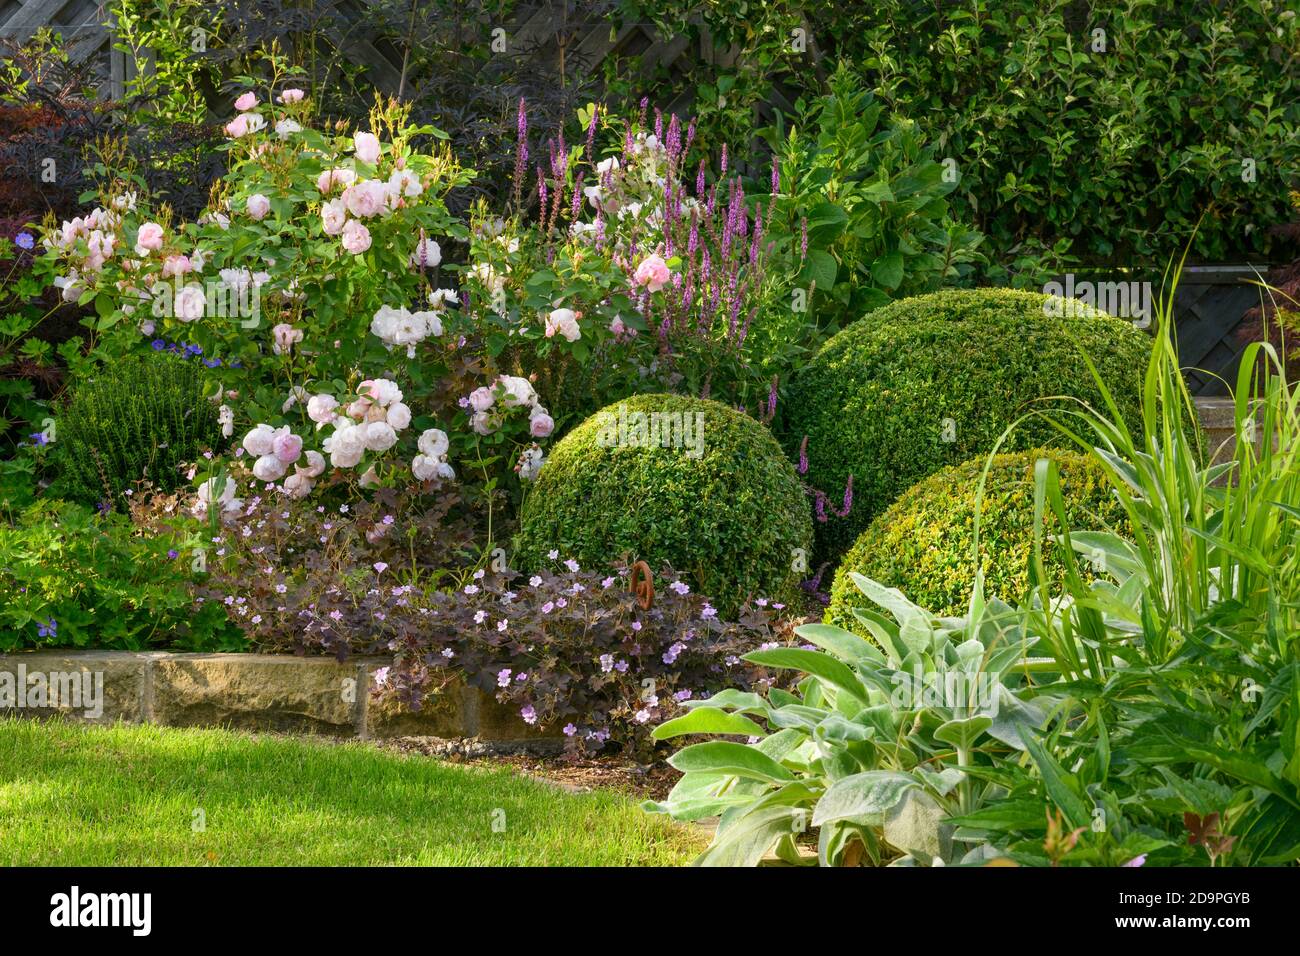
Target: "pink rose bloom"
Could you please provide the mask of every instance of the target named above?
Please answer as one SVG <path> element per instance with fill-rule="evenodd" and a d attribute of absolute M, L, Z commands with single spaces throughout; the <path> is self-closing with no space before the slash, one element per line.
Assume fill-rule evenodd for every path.
<path fill-rule="evenodd" d="M 337 399 L 330 395 L 322 393 L 311 397 L 307 404 L 307 413 L 309 418 L 319 425 L 328 424 L 334 420 L 338 403 Z"/>
<path fill-rule="evenodd" d="M 371 408 L 372 404 L 370 399 L 362 397 L 355 400 L 347 407 L 346 414 L 355 419 L 366 419 Z"/>
<path fill-rule="evenodd" d="M 278 100 L 283 104 L 292 104 L 300 102 L 304 99 L 305 94 L 303 90 L 295 88 L 288 88 L 283 91 Z"/>
<path fill-rule="evenodd" d="M 294 463 L 301 456 L 303 445 L 301 437 L 293 434 L 286 428 L 277 431 L 272 446 L 274 456 L 280 461 L 286 464 Z"/>
<path fill-rule="evenodd" d="M 240 138 L 250 133 L 258 132 L 265 127 L 266 123 L 261 114 L 244 112 L 238 115 L 225 126 L 226 133 L 234 138 Z"/>
<path fill-rule="evenodd" d="M 140 255 L 147 255 L 149 251 L 156 251 L 160 249 L 163 243 L 163 229 L 158 223 L 146 222 L 140 228 L 137 235 L 136 252 Z"/>
<path fill-rule="evenodd" d="M 303 331 L 287 323 L 279 323 L 272 329 L 273 341 L 273 353 L 278 354 L 284 354 L 290 351 L 294 345 L 303 340 Z"/>
<path fill-rule="evenodd" d="M 357 158 L 368 165 L 374 165 L 378 162 L 381 152 L 381 148 L 378 138 L 371 133 L 363 132 L 354 135 L 354 151 Z"/>
<path fill-rule="evenodd" d="M 246 204 L 248 214 L 255 220 L 263 220 L 270 210 L 270 201 L 265 195 L 258 193 L 249 197 Z"/>
<path fill-rule="evenodd" d="M 493 406 L 495 400 L 492 391 L 486 387 L 479 387 L 472 392 L 468 399 L 470 404 L 476 412 L 484 412 Z"/>
<path fill-rule="evenodd" d="M 317 178 L 316 184 L 319 191 L 323 194 L 330 192 L 336 186 L 347 187 L 355 181 L 355 171 L 344 168 L 335 168 L 322 171 Z"/>
<path fill-rule="evenodd" d="M 234 108 L 241 113 L 246 112 L 252 109 L 257 105 L 258 101 L 256 95 L 250 91 L 244 93 L 234 101 Z"/>
<path fill-rule="evenodd" d="M 341 234 L 341 241 L 344 249 L 355 255 L 363 254 L 371 245 L 371 237 L 367 228 L 357 220 L 349 220 L 344 227 Z"/>
<path fill-rule="evenodd" d="M 388 193 L 385 184 L 377 180 L 367 180 L 348 187 L 344 192 L 342 198 L 349 212 L 359 218 L 369 218 L 385 211 L 387 207 Z"/>
<path fill-rule="evenodd" d="M 173 277 L 185 274 L 191 271 L 193 266 L 189 258 L 184 255 L 172 255 L 165 258 L 162 269 L 162 275 L 165 277 Z"/>
<path fill-rule="evenodd" d="M 530 418 L 530 433 L 533 437 L 542 438 L 549 436 L 552 432 L 554 427 L 554 420 L 545 412 L 541 411 L 537 411 Z"/>
<path fill-rule="evenodd" d="M 206 302 L 204 292 L 201 286 L 196 283 L 191 283 L 178 291 L 174 300 L 174 313 L 176 318 L 184 322 L 192 322 L 202 317 Z"/>
<path fill-rule="evenodd" d="M 347 220 L 346 206 L 340 197 L 322 204 L 322 230 L 328 235 L 339 235 L 342 231 Z"/>
<path fill-rule="evenodd" d="M 657 292 L 669 281 L 670 273 L 665 261 L 658 254 L 652 254 L 642 261 L 635 271 L 634 280 L 637 285 L 646 286 L 650 292 Z"/>
<path fill-rule="evenodd" d="M 610 332 L 617 336 L 623 335 L 626 331 L 626 327 L 620 317 L 616 316 L 611 322 L 609 328 Z"/>

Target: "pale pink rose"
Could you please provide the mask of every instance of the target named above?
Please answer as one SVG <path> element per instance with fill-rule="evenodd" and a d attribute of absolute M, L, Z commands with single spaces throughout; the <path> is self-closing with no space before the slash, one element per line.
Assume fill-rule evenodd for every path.
<path fill-rule="evenodd" d="M 298 460 L 301 455 L 303 447 L 303 441 L 300 437 L 289 432 L 287 427 L 278 431 L 273 441 L 273 454 L 283 463 L 290 464 Z"/>
<path fill-rule="evenodd" d="M 388 194 L 387 189 L 383 183 L 377 180 L 366 180 L 349 186 L 343 193 L 343 200 L 349 212 L 359 218 L 370 218 L 386 211 Z"/>
<path fill-rule="evenodd" d="M 493 406 L 495 399 L 492 392 L 488 387 L 479 387 L 470 394 L 469 399 L 470 404 L 476 412 L 484 412 Z"/>
<path fill-rule="evenodd" d="M 344 168 L 335 168 L 322 171 L 317 178 L 316 184 L 319 191 L 323 194 L 327 193 L 337 186 L 348 187 L 355 181 L 356 175 L 353 170 Z"/>
<path fill-rule="evenodd" d="M 552 432 L 554 428 L 554 422 L 547 412 L 537 409 L 530 418 L 530 433 L 533 437 L 542 438 L 549 436 Z"/>
<path fill-rule="evenodd" d="M 268 454 L 260 457 L 256 460 L 252 469 L 254 476 L 263 482 L 271 482 L 280 479 L 285 473 L 287 469 L 286 463 L 273 454 Z"/>
<path fill-rule="evenodd" d="M 318 452 L 313 450 L 309 450 L 305 452 L 306 458 L 308 464 L 305 468 L 300 464 L 296 466 L 296 470 L 307 477 L 313 479 L 320 476 L 324 472 L 326 465 L 324 457 Z"/>
<path fill-rule="evenodd" d="M 366 420 L 373 403 L 365 397 L 354 400 L 347 408 L 345 413 L 350 417 L 357 420 Z"/>
<path fill-rule="evenodd" d="M 393 427 L 384 421 L 375 421 L 364 426 L 364 439 L 365 445 L 368 450 L 379 452 L 385 451 L 393 446 L 397 440 L 397 436 Z"/>
<path fill-rule="evenodd" d="M 657 292 L 669 281 L 670 273 L 665 261 L 658 254 L 652 254 L 642 261 L 635 271 L 634 279 L 637 284 L 647 287 L 650 292 Z"/>
<path fill-rule="evenodd" d="M 303 331 L 287 323 L 280 323 L 273 327 L 272 331 L 273 339 L 273 354 L 287 354 L 295 344 L 303 340 Z"/>
<path fill-rule="evenodd" d="M 260 114 L 245 112 L 238 115 L 226 125 L 225 132 L 234 138 L 240 138 L 250 133 L 258 132 L 265 127 L 266 121 Z"/>
<path fill-rule="evenodd" d="M 428 481 L 436 476 L 438 463 L 437 459 L 418 453 L 413 459 L 411 465 L 412 474 L 418 481 Z"/>
<path fill-rule="evenodd" d="M 371 247 L 371 237 L 367 228 L 357 220 L 349 220 L 343 229 L 341 235 L 341 241 L 345 250 L 355 255 L 363 253 Z"/>
<path fill-rule="evenodd" d="M 172 255 L 165 258 L 162 269 L 162 275 L 169 278 L 186 274 L 192 270 L 193 266 L 188 256 L 182 255 Z"/>
<path fill-rule="evenodd" d="M 311 397 L 307 404 L 307 413 L 309 418 L 319 425 L 327 424 L 333 421 L 336 416 L 338 402 L 333 396 L 322 393 Z"/>
<path fill-rule="evenodd" d="M 357 158 L 368 165 L 374 165 L 378 162 L 381 152 L 381 148 L 378 138 L 371 133 L 361 132 L 354 135 L 354 151 Z"/>
<path fill-rule="evenodd" d="M 283 91 L 279 97 L 279 102 L 286 105 L 300 102 L 304 99 L 305 95 L 303 90 L 295 88 L 288 88 Z"/>
<path fill-rule="evenodd" d="M 322 204 L 322 230 L 328 235 L 338 235 L 342 232 L 347 220 L 346 208 L 342 199 L 337 198 Z"/>
<path fill-rule="evenodd" d="M 260 221 L 270 212 L 270 201 L 265 195 L 258 193 L 249 197 L 246 204 L 247 211 L 251 218 Z"/>
<path fill-rule="evenodd" d="M 471 427 L 477 434 L 486 436 L 494 430 L 490 426 L 488 413 L 483 411 L 478 411 L 472 416 L 470 421 Z"/>
<path fill-rule="evenodd" d="M 386 422 L 396 430 L 402 430 L 409 426 L 411 417 L 409 406 L 397 401 L 386 410 Z"/>
<path fill-rule="evenodd" d="M 284 491 L 291 499 L 303 499 L 312 492 L 315 483 L 310 476 L 300 470 L 285 479 L 282 486 Z"/>
<path fill-rule="evenodd" d="M 139 229 L 137 235 L 136 251 L 138 255 L 146 255 L 151 251 L 156 251 L 162 248 L 163 240 L 163 229 L 161 225 L 151 222 L 145 222 Z"/>
<path fill-rule="evenodd" d="M 578 321 L 578 315 L 572 309 L 560 308 L 551 311 L 548 315 L 545 324 L 545 336 L 549 338 L 554 336 L 557 332 L 570 342 L 577 341 L 581 336 L 581 331 Z"/>
<path fill-rule="evenodd" d="M 254 108 L 258 102 L 256 95 L 249 90 L 237 98 L 234 102 L 234 108 L 241 113 L 246 112 Z"/>
<path fill-rule="evenodd" d="M 196 283 L 190 283 L 177 291 L 174 301 L 174 313 L 176 318 L 184 322 L 192 322 L 202 317 L 205 309 L 206 299 L 202 286 Z"/>
<path fill-rule="evenodd" d="M 616 336 L 622 336 L 626 331 L 626 327 L 620 317 L 616 316 L 610 323 L 609 330 Z"/>
<path fill-rule="evenodd" d="M 276 433 L 270 425 L 264 423 L 260 423 L 246 434 L 242 441 L 243 448 L 249 455 L 260 457 L 271 454 Z"/>

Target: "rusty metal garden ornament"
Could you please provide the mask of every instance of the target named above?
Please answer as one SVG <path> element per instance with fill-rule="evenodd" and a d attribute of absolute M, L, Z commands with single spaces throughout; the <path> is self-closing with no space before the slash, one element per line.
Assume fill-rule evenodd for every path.
<path fill-rule="evenodd" d="M 634 563 L 630 568 L 629 585 L 629 590 L 635 597 L 640 607 L 644 610 L 648 610 L 652 607 L 655 594 L 650 566 L 643 560 Z"/>

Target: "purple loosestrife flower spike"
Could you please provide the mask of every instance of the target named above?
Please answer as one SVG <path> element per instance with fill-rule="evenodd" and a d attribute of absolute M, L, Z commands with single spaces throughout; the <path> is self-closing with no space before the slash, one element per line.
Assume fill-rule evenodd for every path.
<path fill-rule="evenodd" d="M 643 97 L 640 102 L 639 126 L 644 128 L 646 124 L 648 105 L 648 97 Z"/>
<path fill-rule="evenodd" d="M 582 187 L 585 171 L 579 171 L 575 179 L 574 189 L 572 199 L 570 212 L 572 220 L 577 222 L 581 206 L 582 198 Z"/>
<path fill-rule="evenodd" d="M 686 135 L 685 144 L 683 150 L 683 155 L 688 154 L 693 144 L 696 133 L 696 119 L 692 118 L 688 126 Z"/>
<path fill-rule="evenodd" d="M 696 180 L 695 191 L 696 198 L 702 198 L 705 193 L 705 161 L 701 160 L 699 164 Z"/>
<path fill-rule="evenodd" d="M 662 111 L 656 107 L 654 111 L 655 116 L 654 133 L 657 141 L 662 145 L 663 143 L 663 118 Z"/>
<path fill-rule="evenodd" d="M 778 376 L 774 375 L 770 386 L 766 412 L 767 420 L 770 421 L 774 418 L 777 405 L 778 393 L 778 384 L 779 380 Z"/>
<path fill-rule="evenodd" d="M 809 462 L 807 453 L 808 437 L 806 434 L 802 439 L 799 452 L 798 474 L 802 475 L 808 474 Z"/>
<path fill-rule="evenodd" d="M 842 508 L 836 512 L 837 516 L 842 518 L 847 517 L 851 510 L 853 501 L 853 477 L 850 473 L 845 489 Z"/>
<path fill-rule="evenodd" d="M 592 115 L 588 125 L 586 145 L 586 155 L 589 162 L 594 160 L 594 141 L 600 109 L 599 103 L 593 107 Z"/>
<path fill-rule="evenodd" d="M 771 195 L 774 197 L 778 196 L 780 191 L 780 181 L 779 164 L 777 156 L 774 154 L 772 159 L 771 178 Z"/>
<path fill-rule="evenodd" d="M 722 147 L 720 161 L 720 178 L 725 177 L 728 160 L 728 148 L 725 142 Z"/>
<path fill-rule="evenodd" d="M 826 508 L 826 496 L 819 490 L 815 492 L 815 518 L 820 523 L 826 523 L 827 519 Z"/>
<path fill-rule="evenodd" d="M 801 217 L 801 264 L 806 259 L 808 242 L 807 217 Z"/>

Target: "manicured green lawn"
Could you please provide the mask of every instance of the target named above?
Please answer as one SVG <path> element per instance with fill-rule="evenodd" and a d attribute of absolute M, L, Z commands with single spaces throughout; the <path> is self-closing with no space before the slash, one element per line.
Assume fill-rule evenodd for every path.
<path fill-rule="evenodd" d="M 297 739 L 256 737 L 221 731 L 119 726 L 104 728 L 0 718 L 0 865 L 673 865 L 687 863 L 707 842 L 688 830 L 644 813 L 629 799 L 613 793 L 573 794 L 508 772 L 450 765 L 422 757 L 404 757 L 359 744 L 334 744 Z"/>

